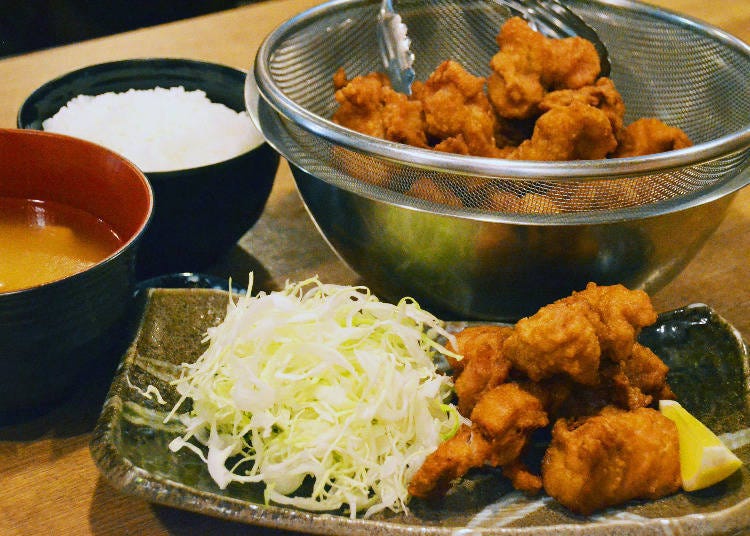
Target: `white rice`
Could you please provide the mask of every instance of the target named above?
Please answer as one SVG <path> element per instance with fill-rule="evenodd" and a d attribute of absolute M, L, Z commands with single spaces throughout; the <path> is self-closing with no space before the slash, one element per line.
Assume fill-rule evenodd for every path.
<path fill-rule="evenodd" d="M 131 89 L 122 93 L 111 92 L 95 96 L 80 95 L 72 99 L 52 117 L 42 122 L 42 129 L 86 139 L 112 149 L 129 159 L 145 172 L 178 170 L 207 165 L 235 157 L 259 145 L 264 140 L 246 112 L 237 112 L 220 103 L 211 103 L 203 90 L 187 91 L 181 86 L 167 89 L 159 87 L 148 90 Z"/>

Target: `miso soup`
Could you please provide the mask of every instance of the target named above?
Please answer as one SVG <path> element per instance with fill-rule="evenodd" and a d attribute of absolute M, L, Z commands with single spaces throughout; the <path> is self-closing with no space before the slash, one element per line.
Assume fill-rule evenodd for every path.
<path fill-rule="evenodd" d="M 124 243 L 109 225 L 88 212 L 56 202 L 4 197 L 0 196 L 0 292 L 8 292 L 31 287 L 57 280 L 84 270 L 109 256 Z"/>

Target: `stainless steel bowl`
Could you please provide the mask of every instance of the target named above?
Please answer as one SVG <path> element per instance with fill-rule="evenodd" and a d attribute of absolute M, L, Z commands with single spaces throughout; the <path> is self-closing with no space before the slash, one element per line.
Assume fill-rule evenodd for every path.
<path fill-rule="evenodd" d="M 653 292 L 678 274 L 717 227 L 736 192 L 750 181 L 750 101 L 750 47 L 729 35 L 695 21 L 631 1 L 572 1 L 565 4 L 595 29 L 610 52 L 613 79 L 628 106 L 627 122 L 643 116 L 657 116 L 684 129 L 696 143 L 688 149 L 636 158 L 570 162 L 523 162 L 445 154 L 401 145 L 358 134 L 328 121 L 336 105 L 330 80 L 337 67 L 344 66 L 350 76 L 380 69 L 373 24 L 379 4 L 376 0 L 336 1 L 298 15 L 274 31 L 262 44 L 246 86 L 246 103 L 269 142 L 291 163 L 296 183 L 310 214 L 334 250 L 381 295 L 392 298 L 408 295 L 445 314 L 492 319 L 515 319 L 592 281 L 604 284 L 619 282 Z M 408 24 L 421 80 L 447 56 L 456 59 L 477 74 L 483 73 L 496 46 L 493 37 L 502 22 L 495 11 L 485 12 L 487 2 L 452 2 L 400 1 L 399 11 Z M 517 196 L 536 192 L 540 201 L 557 195 L 555 213 L 546 209 L 542 201 L 529 212 L 488 210 L 468 202 L 459 208 L 404 195 L 410 184 L 423 176 L 459 189 L 478 179 Z"/>

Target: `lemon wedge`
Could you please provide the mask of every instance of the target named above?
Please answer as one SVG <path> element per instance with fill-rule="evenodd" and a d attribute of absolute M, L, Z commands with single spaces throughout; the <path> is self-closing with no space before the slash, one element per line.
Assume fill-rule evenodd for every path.
<path fill-rule="evenodd" d="M 671 400 L 660 400 L 659 405 L 660 412 L 675 423 L 678 430 L 682 486 L 685 491 L 695 491 L 711 486 L 728 477 L 742 466 L 742 461 L 708 428 L 681 406 L 678 402 Z"/>

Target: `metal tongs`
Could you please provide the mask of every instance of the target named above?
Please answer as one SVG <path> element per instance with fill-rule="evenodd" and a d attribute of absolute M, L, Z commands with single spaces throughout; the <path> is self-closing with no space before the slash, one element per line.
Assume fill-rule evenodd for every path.
<path fill-rule="evenodd" d="M 411 49 L 411 41 L 407 35 L 407 28 L 400 16 L 394 9 L 392 0 L 382 0 L 381 8 L 378 17 L 377 32 L 380 51 L 384 66 L 395 91 L 411 95 L 411 85 L 416 77 L 412 66 L 415 57 Z"/>
<path fill-rule="evenodd" d="M 488 0 L 495 8 L 500 10 L 508 17 L 519 16 L 525 19 L 532 28 L 550 37 L 562 37 L 579 36 L 585 38 L 593 43 L 599 55 L 601 64 L 601 76 L 609 76 L 610 64 L 607 50 L 595 30 L 574 13 L 556 0 Z M 383 0 L 377 22 L 377 31 L 379 48 L 384 67 L 394 89 L 409 96 L 415 76 L 413 67 L 415 56 L 411 49 L 411 41 L 407 34 L 408 30 L 400 15 L 395 11 L 392 0 Z"/>

